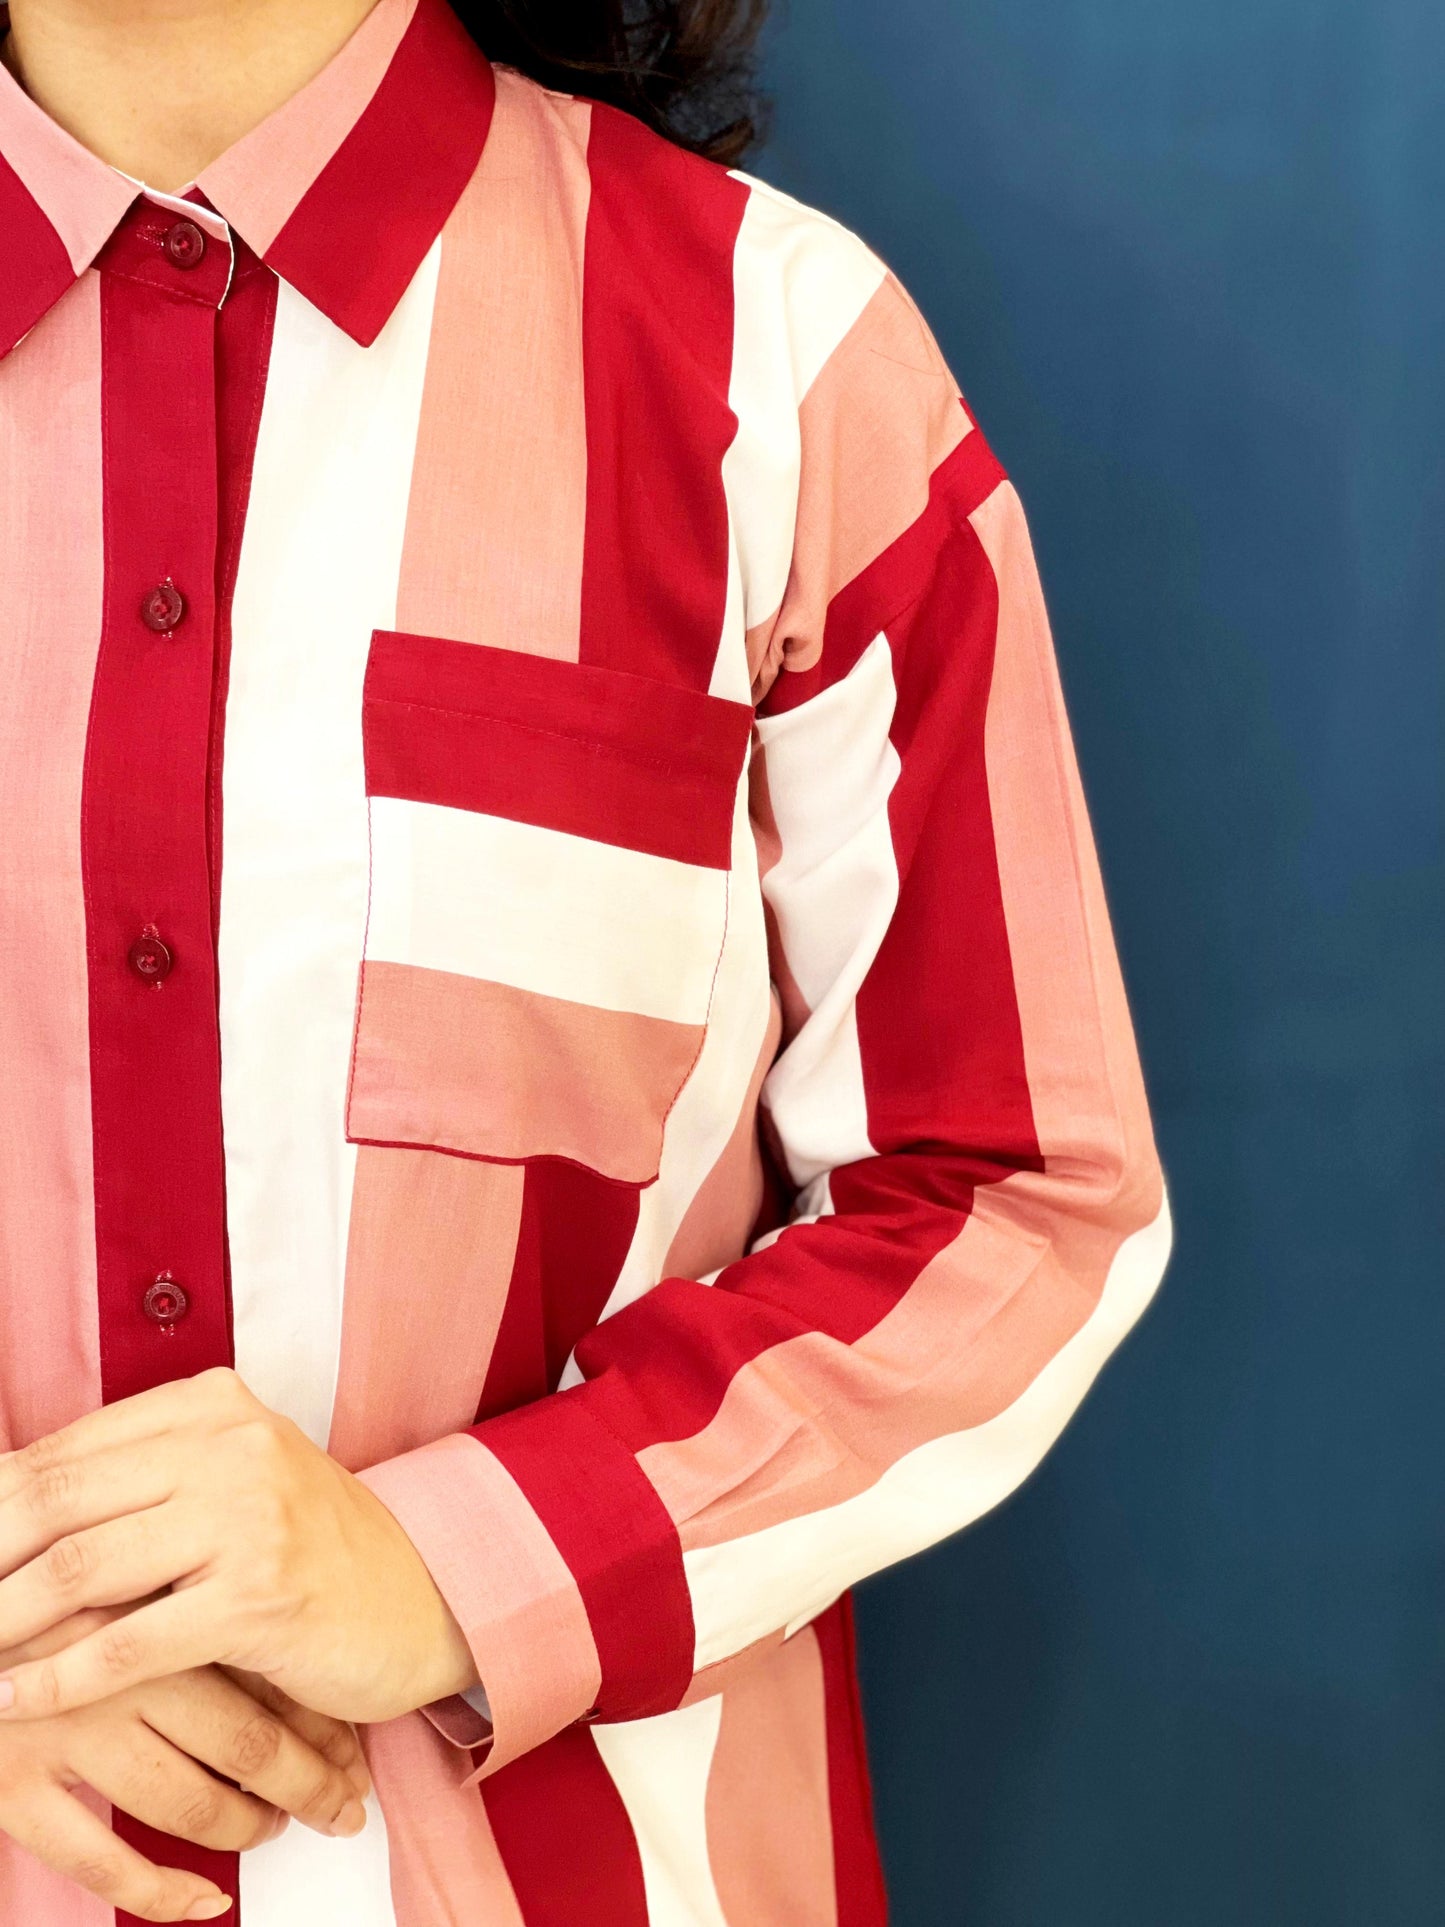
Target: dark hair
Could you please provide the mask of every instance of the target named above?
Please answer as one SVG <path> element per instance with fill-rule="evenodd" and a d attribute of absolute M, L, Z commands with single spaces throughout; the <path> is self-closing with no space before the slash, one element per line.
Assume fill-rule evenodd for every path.
<path fill-rule="evenodd" d="M 729 165 L 738 159 L 759 133 L 759 109 L 754 87 L 753 52 L 768 0 L 452 0 L 460 20 L 491 60 L 516 67 L 545 86 L 597 99 L 625 109 L 679 145 Z"/>

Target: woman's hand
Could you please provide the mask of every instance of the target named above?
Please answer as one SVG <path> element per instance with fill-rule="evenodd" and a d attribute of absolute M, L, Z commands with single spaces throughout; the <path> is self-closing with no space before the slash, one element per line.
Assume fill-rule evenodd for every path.
<path fill-rule="evenodd" d="M 277 1836 L 291 1814 L 321 1833 L 352 1835 L 365 1823 L 361 1802 L 370 1784 L 357 1739 L 350 1727 L 298 1708 L 263 1682 L 240 1683 L 216 1668 L 205 1668 L 137 1686 L 101 1704 L 0 1730 L 0 1829 L 45 1863 L 120 1910 L 155 1921 L 215 1919 L 230 1903 L 212 1883 L 181 1870 L 156 1866 L 119 1839 L 75 1793 L 87 1785 L 117 1808 L 155 1828 L 216 1850 L 243 1851 Z M 117 1618 L 115 1613 L 82 1614 L 34 1642 L 0 1656 L 9 1665 L 45 1659 Z"/>
<path fill-rule="evenodd" d="M 214 1370 L 110 1405 L 0 1461 L 0 1576 L 0 1648 L 28 1638 L 84 1607 L 121 1604 L 165 1593 L 50 1657 L 17 1665 L 0 1676 L 0 1722 L 38 1718 L 94 1703 L 144 1681 L 216 1662 L 260 1674 L 303 1705 L 345 1720 L 385 1720 L 478 1683 L 461 1631 L 404 1530 L 372 1493 L 289 1422 L 266 1409 L 231 1370 Z"/>

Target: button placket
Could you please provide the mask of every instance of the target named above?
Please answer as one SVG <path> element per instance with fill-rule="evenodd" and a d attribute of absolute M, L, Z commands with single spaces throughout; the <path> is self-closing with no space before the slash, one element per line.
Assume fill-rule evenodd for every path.
<path fill-rule="evenodd" d="M 92 696 L 82 829 L 89 927 L 110 966 L 91 971 L 92 1098 L 101 1373 L 104 1396 L 113 1400 L 229 1360 L 210 813 L 216 678 L 217 410 L 218 305 L 227 283 L 229 248 L 202 219 L 140 201 L 99 260 L 104 421 L 104 623 Z M 203 247 L 185 230 L 207 225 Z"/>

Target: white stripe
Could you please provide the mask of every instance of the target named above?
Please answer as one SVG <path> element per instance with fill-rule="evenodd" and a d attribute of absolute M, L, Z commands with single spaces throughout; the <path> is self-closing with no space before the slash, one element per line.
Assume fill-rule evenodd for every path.
<path fill-rule="evenodd" d="M 710 692 L 748 701 L 750 682 L 743 643 L 745 631 L 772 616 L 781 605 L 792 561 L 800 469 L 799 405 L 811 384 L 883 282 L 886 267 L 857 237 L 835 222 L 748 175 L 733 172 L 750 190 L 733 255 L 734 337 L 729 399 L 738 427 L 721 465 L 731 533 L 727 613 Z"/>
<path fill-rule="evenodd" d="M 857 234 L 821 211 L 738 169 L 732 175 L 752 190 L 744 218 L 751 246 L 770 253 L 780 269 L 786 314 L 786 352 L 790 358 L 795 398 L 800 401 L 884 281 L 888 267 Z"/>
<path fill-rule="evenodd" d="M 391 1898 L 388 1841 L 379 1804 L 374 1793 L 367 1801 L 367 1824 L 362 1833 L 349 1839 L 324 1837 L 294 1820 L 278 1839 L 240 1856 L 242 1927 L 365 1927 L 395 1927 L 396 1918 Z"/>
<path fill-rule="evenodd" d="M 649 1927 L 729 1927 L 719 1900 L 709 1860 L 706 1821 L 707 1785 L 721 1723 L 722 1695 L 714 1694 L 691 1705 L 650 1719 L 592 1727 L 593 1739 L 626 1809 L 638 1847 L 643 1873 Z"/>
<path fill-rule="evenodd" d="M 847 675 L 802 706 L 759 721 L 758 731 L 766 756 L 767 783 L 782 852 L 763 880 L 763 891 L 776 913 L 781 948 L 810 1015 L 770 1073 L 764 1092 L 796 1183 L 803 1186 L 831 1168 L 872 1155 L 854 1003 L 896 908 L 899 882 L 887 809 L 902 766 L 889 734 L 896 704 L 891 649 L 880 633 Z"/>
<path fill-rule="evenodd" d="M 693 1024 L 705 1023 L 727 913 L 728 873 L 471 811 L 378 796 L 371 803 L 372 885 L 366 956 L 489 980 L 571 1001 Z"/>
<path fill-rule="evenodd" d="M 697 1064 L 668 1117 L 657 1180 L 639 1194 L 638 1220 L 628 1253 L 598 1322 L 632 1302 L 659 1281 L 668 1250 L 690 1204 L 732 1136 L 761 1050 L 771 1012 L 766 933 L 757 881 L 756 848 L 751 831 L 745 771 L 736 803 L 732 852 L 732 903 L 707 1031 Z M 561 1382 L 564 1389 L 582 1379 L 574 1360 L 569 1360 Z"/>
<path fill-rule="evenodd" d="M 851 1584 L 946 1537 L 989 1511 L 1025 1480 L 1057 1438 L 1107 1359 L 1142 1313 L 1158 1286 L 1171 1248 L 1170 1216 L 1166 1196 L 1154 1221 L 1120 1243 L 1095 1311 L 1008 1408 L 986 1423 L 929 1441 L 896 1461 L 869 1489 L 839 1504 L 794 1518 L 733 1541 L 688 1552 L 684 1559 L 696 1626 L 696 1669 L 716 1663 L 784 1624 L 794 1627 L 812 1618 Z"/>
<path fill-rule="evenodd" d="M 223 861 L 219 953 L 222 1089 L 236 1366 L 253 1391 L 324 1445 L 329 1434 L 339 1357 L 346 1247 L 355 1152 L 345 1141 L 342 1116 L 367 895 L 367 827 L 360 722 L 362 677 L 372 627 L 394 627 L 397 581 L 438 265 L 438 243 L 372 348 L 363 350 L 282 282 L 235 599 L 224 759 Z M 393 1927 L 384 1826 L 378 1811 L 357 1841 L 319 1841 L 297 1825 L 241 1867 L 246 1927 L 312 1927 L 319 1919 L 345 1919 L 350 1927 Z"/>

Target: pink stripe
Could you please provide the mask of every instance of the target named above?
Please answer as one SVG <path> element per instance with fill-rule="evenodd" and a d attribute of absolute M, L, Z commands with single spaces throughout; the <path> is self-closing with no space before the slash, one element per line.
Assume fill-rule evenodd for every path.
<path fill-rule="evenodd" d="M 798 412 L 803 450 L 792 571 L 769 646 L 791 671 L 806 671 L 820 659 L 830 606 L 840 591 L 895 542 L 927 507 L 930 475 L 961 442 L 972 426 L 959 404 L 958 389 L 909 296 L 891 274 L 886 278 L 812 384 Z"/>
<path fill-rule="evenodd" d="M 881 630 L 894 628 L 895 621 L 919 596 L 947 548 L 949 532 L 966 519 L 1005 479 L 1004 470 L 978 428 L 972 428 L 951 454 L 938 464 L 929 479 L 926 506 L 900 537 L 842 589 L 827 611 L 822 654 L 808 669 L 795 664 L 773 680 L 760 704 L 760 713 L 770 715 L 795 708 L 844 678 Z"/>
<path fill-rule="evenodd" d="M 1045 1157 L 977 1187 L 971 1215 L 886 1317 L 844 1351 L 821 1332 L 791 1338 L 734 1377 L 715 1421 L 694 1437 L 642 1453 L 645 1470 L 682 1526 L 684 1548 L 713 1544 L 849 1498 L 925 1440 L 980 1425 L 1007 1408 L 1091 1314 L 1121 1241 L 1157 1213 L 1162 1189 L 1139 1068 L 1040 592 L 1017 494 L 1005 484 L 975 512 L 974 525 L 996 590 L 997 628 L 983 738 L 989 793 L 969 814 L 993 825 L 991 858 L 1006 930 L 992 938 L 1023 1042 L 1028 1089 L 1016 1089 L 1008 1027 L 995 1019 L 978 1040 L 963 1036 L 941 1056 L 975 1116 L 977 1086 L 993 1092 L 993 1112 L 974 1127 L 977 1142 L 1018 1153 L 1032 1131 Z M 860 1008 L 860 1033 L 875 1082 L 869 1120 L 893 1137 L 916 1129 L 916 1105 L 937 1125 L 949 1122 L 949 1091 L 919 1093 L 917 1068 L 891 1060 L 902 1044 L 887 1027 L 903 981 L 931 1036 L 947 1037 L 954 976 L 935 1004 L 917 948 L 899 960 L 897 982 L 881 959 L 864 993 L 873 1000 L 871 1028 Z M 921 859 L 923 874 L 956 891 L 959 878 L 937 854 Z M 975 944 L 979 942 L 984 898 L 975 883 L 965 892 Z M 955 608 L 979 600 L 949 595 L 937 618 L 952 635 Z M 770 1478 L 738 1484 L 736 1466 L 767 1462 Z M 956 853 L 964 847 L 951 815 L 941 823 Z M 957 1079 L 958 1064 L 988 1064 L 975 1078 Z M 925 913 L 930 931 L 947 928 L 938 906 Z M 922 678 L 925 712 L 938 685 Z M 961 1140 L 967 1117 L 956 1118 L 948 1134 Z"/>
<path fill-rule="evenodd" d="M 472 174 L 487 138 L 494 98 L 493 71 L 444 0 L 417 0 L 416 10 L 374 95 L 264 254 L 269 265 L 364 346 L 374 341 L 442 228 Z M 392 193 L 378 206 L 377 183 L 394 179 L 404 169 L 405 191 Z"/>
<path fill-rule="evenodd" d="M 721 1719 L 707 1791 L 707 1834 L 710 1866 L 722 1911 L 728 1922 L 786 1922 L 789 1927 L 837 1927 L 823 1667 L 816 1633 L 809 1626 L 742 1673 L 723 1691 Z"/>
<path fill-rule="evenodd" d="M 733 1683 L 747 1675 L 760 1660 L 783 1645 L 784 1630 L 780 1627 L 731 1655 L 696 1671 L 680 1704 L 685 1706 L 695 1704 L 698 1700 L 726 1692 Z"/>
<path fill-rule="evenodd" d="M 398 1927 L 524 1927 L 524 1918 L 497 1847 L 482 1799 L 475 1787 L 462 1784 L 469 1761 L 426 1717 L 416 1714 L 364 1729 L 365 1749 L 387 1824 L 392 1897 Z"/>
<path fill-rule="evenodd" d="M 0 871 L 0 1064 L 4 1065 L 5 1101 L 0 1104 L 0 1292 L 4 1305 L 4 1341 L 0 1348 L 0 1450 L 11 1450 L 57 1428 L 101 1403 L 93 1202 L 86 928 L 78 836 L 85 742 L 102 612 L 102 521 L 99 280 L 92 275 L 74 289 L 1 367 L 6 403 L 0 414 L 0 713 Z M 59 1185 L 36 1185 L 36 1170 L 64 1174 Z M 48 1280 L 43 1293 L 30 1288 L 37 1274 Z"/>
<path fill-rule="evenodd" d="M 1077 1223 L 1065 1206 L 1078 1189 L 1072 1160 L 1092 1161 L 1099 1191 L 1077 1222 L 1094 1213 L 1116 1233 L 1154 1220 L 1163 1191 L 1148 1103 L 1097 856 L 1024 512 L 1012 484 L 1005 483 L 975 510 L 971 520 L 999 585 L 1001 615 L 998 648 L 987 721 L 986 750 L 1004 910 L 1015 961 L 1015 984 L 1039 1140 L 1057 1168 L 1055 1230 Z M 1052 793 L 1046 808 L 1040 797 L 1045 781 Z"/>
<path fill-rule="evenodd" d="M 1040 1268 L 1040 1246 L 1010 1225 L 990 1222 L 982 1190 L 959 1236 L 923 1269 L 893 1310 L 873 1329 L 843 1348 L 827 1333 L 807 1332 L 777 1344 L 736 1374 L 713 1421 L 693 1437 L 644 1449 L 639 1460 L 680 1527 L 684 1551 L 719 1543 L 837 1503 L 869 1487 L 889 1465 L 926 1440 L 982 1423 L 1010 1403 L 1093 1307 L 1087 1292 L 1051 1271 L 1038 1304 L 1026 1321 L 1007 1314 L 1012 1299 Z M 767 1480 L 739 1481 L 736 1469 L 741 1464 L 767 1464 Z"/>
<path fill-rule="evenodd" d="M 639 1718 L 677 1706 L 690 1683 L 695 1642 L 691 1609 L 675 1527 L 630 1451 L 590 1415 L 587 1388 L 578 1388 L 486 1421 L 474 1434 L 506 1465 L 565 1562 L 585 1605 L 601 1669 L 596 1708 L 608 1719 Z"/>
<path fill-rule="evenodd" d="M 575 1721 L 594 1704 L 601 1681 L 601 1666 L 578 1583 L 509 1470 L 478 1441 L 464 1434 L 450 1436 L 362 1472 L 361 1478 L 399 1519 L 461 1625 L 484 1677 L 496 1735 L 481 1771 L 491 1774 Z"/>
<path fill-rule="evenodd" d="M 256 252 L 265 255 L 302 198 L 338 150 L 376 92 L 416 10 L 417 0 L 378 0 L 349 38 L 313 79 L 206 167 L 196 182 L 213 206 L 235 225 Z"/>
<path fill-rule="evenodd" d="M 60 239 L 73 276 L 89 265 L 137 193 L 134 185 L 72 137 L 25 93 L 7 67 L 0 63 L 0 177 L 10 176 L 11 186 L 0 189 L 0 209 L 6 245 L 0 261 L 0 286 L 12 276 L 28 280 L 40 269 L 48 281 L 53 269 L 48 257 L 33 252 L 38 233 L 31 218 L 20 226 L 24 204 L 15 190 L 19 187 Z"/>
<path fill-rule="evenodd" d="M 378 631 L 371 644 L 363 696 L 367 792 L 477 811 L 718 870 L 729 867 L 734 803 L 753 718 L 750 706 L 611 670 L 450 639 Z"/>
<path fill-rule="evenodd" d="M 540 1156 L 568 1158 L 619 1182 L 644 1185 L 656 1177 L 665 1119 L 701 1048 L 704 1027 L 628 1012 L 616 1012 L 468 977 L 370 959 L 363 966 L 347 1124 L 348 1138 L 362 1143 L 422 1145 L 505 1162 Z"/>
<path fill-rule="evenodd" d="M 777 1053 L 782 1020 L 775 991 L 762 1045 L 732 1135 L 689 1202 L 663 1260 L 662 1275 L 699 1279 L 738 1259 L 745 1250 L 765 1198 L 765 1180 L 759 1136 L 759 1099 L 762 1083 Z"/>
<path fill-rule="evenodd" d="M 379 1150 L 363 1145 L 357 1155 L 348 1234 L 341 1353 L 329 1445 L 332 1455 L 353 1470 L 400 1454 L 470 1425 L 478 1409 L 508 1288 L 518 1236 L 524 1176 L 522 1169 L 404 1149 Z M 398 1289 L 399 1278 L 424 1279 L 422 1289 Z"/>
<path fill-rule="evenodd" d="M 0 1831 L 0 1919 L 9 1927 L 117 1927 L 115 1910 L 65 1876 L 48 1868 L 6 1834 Z M 74 1795 L 109 1825 L 111 1808 L 88 1788 L 80 1787 Z"/>
<path fill-rule="evenodd" d="M 581 275 L 589 190 L 585 153 L 591 108 L 545 94 L 520 76 L 498 71 L 494 117 L 482 159 L 446 225 L 417 443 L 396 615 L 398 628 L 575 661 L 577 657 L 586 490 L 586 447 L 582 392 Z"/>

